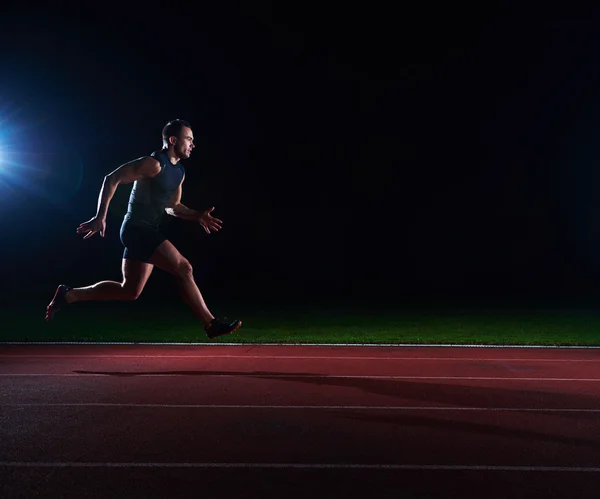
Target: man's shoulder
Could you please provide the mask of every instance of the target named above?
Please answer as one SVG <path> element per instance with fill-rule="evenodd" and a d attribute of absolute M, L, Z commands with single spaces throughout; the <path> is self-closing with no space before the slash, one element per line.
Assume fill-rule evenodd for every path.
<path fill-rule="evenodd" d="M 151 152 L 150 156 L 158 161 L 161 167 L 162 168 L 168 165 L 172 165 L 172 164 L 169 158 L 168 153 L 165 149 L 160 149 L 162 150 L 158 150 Z M 173 166 L 181 171 L 185 175 L 185 169 L 180 160 Z"/>
<path fill-rule="evenodd" d="M 159 162 L 161 168 L 165 166 L 166 162 L 168 161 L 168 157 L 164 150 L 156 150 L 151 153 L 150 156 L 151 157 Z"/>

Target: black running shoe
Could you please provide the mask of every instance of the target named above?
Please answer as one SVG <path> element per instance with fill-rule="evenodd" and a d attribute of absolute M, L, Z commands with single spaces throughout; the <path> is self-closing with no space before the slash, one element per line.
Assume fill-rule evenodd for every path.
<path fill-rule="evenodd" d="M 46 312 L 46 321 L 51 321 L 56 313 L 58 311 L 63 308 L 68 304 L 66 300 L 66 294 L 73 288 L 66 285 L 59 285 L 55 293 L 54 297 L 50 303 L 47 307 Z"/>
<path fill-rule="evenodd" d="M 226 317 L 223 321 L 215 317 L 209 325 L 205 326 L 205 330 L 207 335 L 210 339 L 225 335 L 231 334 L 232 333 L 239 328 L 242 324 L 241 320 L 228 321 Z"/>

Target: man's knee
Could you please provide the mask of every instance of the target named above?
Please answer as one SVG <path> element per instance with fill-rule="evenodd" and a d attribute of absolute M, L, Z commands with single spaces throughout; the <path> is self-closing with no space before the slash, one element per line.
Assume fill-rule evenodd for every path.
<path fill-rule="evenodd" d="M 193 274 L 193 269 L 191 263 L 186 259 L 182 259 L 177 265 L 175 269 L 175 274 L 178 278 L 185 279 L 192 278 Z"/>
<path fill-rule="evenodd" d="M 137 300 L 142 292 L 143 288 L 138 286 L 129 286 L 126 284 L 122 286 L 122 299 L 127 300 Z"/>

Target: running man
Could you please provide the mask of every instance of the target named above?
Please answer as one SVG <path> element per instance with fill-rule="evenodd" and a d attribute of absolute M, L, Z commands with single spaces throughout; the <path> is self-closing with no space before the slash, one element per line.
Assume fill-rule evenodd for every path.
<path fill-rule="evenodd" d="M 184 300 L 204 325 L 207 336 L 211 338 L 232 333 L 243 324 L 240 320 L 228 321 L 215 318 L 209 310 L 193 278 L 192 266 L 162 234 L 159 229 L 159 223 L 165 211 L 169 215 L 199 223 L 208 234 L 219 231 L 222 227 L 222 221 L 212 216 L 214 207 L 200 213 L 181 204 L 182 188 L 185 172 L 180 160 L 189 158 L 195 146 L 193 134 L 190 124 L 182 120 L 172 120 L 162 130 L 163 149 L 125 164 L 106 176 L 99 195 L 96 216 L 78 226 L 77 232 L 87 239 L 98 233 L 104 238 L 106 227 L 106 218 L 109 204 L 119 184 L 134 183 L 129 199 L 128 210 L 121 225 L 120 238 L 125 248 L 122 261 L 123 282 L 103 281 L 83 288 L 73 288 L 63 284 L 59 285 L 46 311 L 46 321 L 52 320 L 57 311 L 74 302 L 88 300 L 134 300 L 139 297 L 155 266 L 174 275 Z"/>

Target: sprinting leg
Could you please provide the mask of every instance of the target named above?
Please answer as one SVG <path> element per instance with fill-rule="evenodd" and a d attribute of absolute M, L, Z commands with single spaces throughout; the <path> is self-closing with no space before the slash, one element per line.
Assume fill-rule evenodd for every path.
<path fill-rule="evenodd" d="M 184 300 L 190 307 L 196 316 L 203 322 L 207 336 L 212 339 L 224 335 L 230 334 L 237 330 L 242 324 L 241 320 L 223 321 L 215 318 L 209 310 L 193 278 L 193 270 L 191 265 L 167 239 L 157 248 L 150 259 L 150 263 L 161 269 L 174 275 Z"/>
<path fill-rule="evenodd" d="M 123 282 L 119 283 L 115 281 L 103 281 L 87 287 L 79 288 L 71 288 L 65 285 L 59 285 L 52 300 L 46 309 L 46 320 L 51 321 L 56 313 L 68 304 L 78 301 L 101 300 L 134 300 L 138 298 L 142 291 L 153 269 L 153 265 L 129 259 L 123 259 L 122 267 L 123 277 Z"/>
<path fill-rule="evenodd" d="M 202 321 L 205 326 L 211 323 L 214 317 L 209 310 L 199 289 L 193 277 L 193 268 L 187 259 L 181 255 L 181 254 L 170 241 L 166 240 L 159 245 L 150 258 L 150 262 L 157 267 L 171 274 L 176 278 L 177 284 L 184 300 L 192 310 L 195 315 Z"/>
<path fill-rule="evenodd" d="M 72 303 L 80 301 L 121 300 L 134 300 L 139 297 L 147 282 L 152 272 L 153 268 L 152 264 L 129 259 L 123 259 L 122 264 L 123 281 L 121 283 L 114 281 L 102 281 L 90 286 L 79 288 L 72 288 L 65 296 L 66 303 Z"/>

